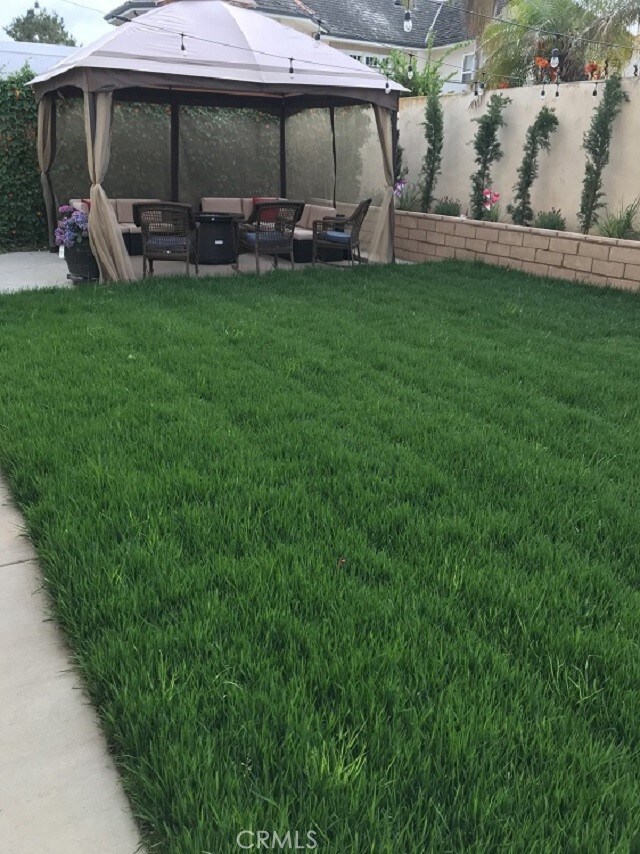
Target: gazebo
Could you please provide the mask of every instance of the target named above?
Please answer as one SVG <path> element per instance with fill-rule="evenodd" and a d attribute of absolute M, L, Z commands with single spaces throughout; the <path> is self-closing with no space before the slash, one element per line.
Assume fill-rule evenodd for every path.
<path fill-rule="evenodd" d="M 383 191 L 369 253 L 370 261 L 389 262 L 393 256 L 393 193 L 394 123 L 401 87 L 382 74 L 295 29 L 287 27 L 254 10 L 254 0 L 170 0 L 77 51 L 32 82 L 38 103 L 38 154 L 50 231 L 56 219 L 56 203 L 50 172 L 56 155 L 56 101 L 58 97 L 84 99 L 84 120 L 90 183 L 89 239 L 100 268 L 102 281 L 133 279 L 133 271 L 116 218 L 102 185 L 109 166 L 114 101 L 167 105 L 171 121 L 171 200 L 179 201 L 180 106 L 216 107 L 268 110 L 278 117 L 280 138 L 279 153 L 280 197 L 287 197 L 287 121 L 301 111 L 320 108 L 329 111 L 336 169 L 335 108 L 368 105 L 373 108 L 384 173 Z"/>

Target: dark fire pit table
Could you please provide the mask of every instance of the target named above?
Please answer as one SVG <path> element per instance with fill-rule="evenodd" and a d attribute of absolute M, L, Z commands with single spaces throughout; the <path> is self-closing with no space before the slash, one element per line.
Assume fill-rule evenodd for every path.
<path fill-rule="evenodd" d="M 241 217 L 235 214 L 219 213 L 201 213 L 195 215 L 195 220 L 200 224 L 199 233 L 199 260 L 201 264 L 225 265 L 236 264 L 238 259 L 238 224 Z"/>

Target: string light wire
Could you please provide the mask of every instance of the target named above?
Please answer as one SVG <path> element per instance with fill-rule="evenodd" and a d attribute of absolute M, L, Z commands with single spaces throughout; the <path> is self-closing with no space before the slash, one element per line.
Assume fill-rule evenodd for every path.
<path fill-rule="evenodd" d="M 286 61 L 291 61 L 291 57 L 210 39 L 188 33 L 180 33 L 158 25 L 143 20 L 144 15 L 133 19 L 119 18 L 124 22 L 149 30 L 218 46 L 244 51 L 274 59 Z M 467 13 L 480 17 L 519 27 L 537 33 L 542 37 L 547 36 L 553 36 L 558 39 L 563 38 L 570 38 L 576 41 L 584 41 L 590 44 L 600 46 L 627 49 L 624 45 L 599 41 L 556 32 L 550 33 L 543 33 L 537 28 L 511 21 L 495 16 L 470 11 Z M 61 0 L 69 5 L 95 12 L 103 16 L 103 10 L 72 0 Z M 295 59 L 300 64 L 335 70 L 334 65 L 306 59 L 301 60 Z M 501 79 L 515 81 L 523 85 L 529 82 L 527 77 L 511 75 L 498 75 Z M 362 64 L 362 73 L 379 75 L 383 73 Z M 460 71 L 460 66 L 442 61 L 441 65 Z M 466 81 L 444 81 L 453 85 L 459 85 L 470 86 Z M 385 46 L 393 49 L 394 45 L 386 44 Z M 433 2 L 440 4 L 440 0 L 429 0 Z M 576 82 L 593 82 L 589 80 Z"/>

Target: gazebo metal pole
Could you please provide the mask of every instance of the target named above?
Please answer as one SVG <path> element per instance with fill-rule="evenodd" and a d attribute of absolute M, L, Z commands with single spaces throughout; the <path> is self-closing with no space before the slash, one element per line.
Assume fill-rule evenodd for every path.
<path fill-rule="evenodd" d="M 179 202 L 179 165 L 180 133 L 180 107 L 179 103 L 172 101 L 170 109 L 171 125 L 171 141 L 170 146 L 171 150 L 170 154 L 171 160 L 171 198 L 173 202 Z"/>
<path fill-rule="evenodd" d="M 399 140 L 399 130 L 398 126 L 399 110 L 399 104 L 397 109 L 392 111 L 391 115 L 392 119 L 392 150 L 394 181 L 394 186 L 396 178 L 399 180 L 401 176 L 396 176 L 398 146 Z M 392 236 L 393 237 L 395 230 L 395 205 L 393 205 L 390 214 L 390 225 Z M 392 242 L 392 263 L 395 263 L 395 239 Z"/>
<path fill-rule="evenodd" d="M 284 96 L 281 100 L 280 123 L 280 198 L 287 199 L 287 179 L 286 148 L 286 107 Z"/>
<path fill-rule="evenodd" d="M 335 109 L 332 105 L 329 110 L 330 116 L 330 123 L 332 138 L 332 152 L 334 173 L 333 180 L 332 204 L 334 209 L 336 208 L 337 176 L 337 150 L 336 141 L 335 118 Z"/>

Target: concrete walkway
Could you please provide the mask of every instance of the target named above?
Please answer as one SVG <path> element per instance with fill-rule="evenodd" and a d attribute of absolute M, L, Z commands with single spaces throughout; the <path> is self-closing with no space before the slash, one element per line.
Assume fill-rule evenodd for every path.
<path fill-rule="evenodd" d="M 94 712 L 79 687 L 79 677 L 71 669 L 69 653 L 55 624 L 47 619 L 47 598 L 40 588 L 41 576 L 32 546 L 21 533 L 21 517 L 10 504 L 7 489 L 0 478 L 0 851 L 9 854 L 132 854 L 139 849 L 139 835 L 113 763 L 109 755 Z"/>
<path fill-rule="evenodd" d="M 67 279 L 68 268 L 66 262 L 54 253 L 44 252 L 21 252 L 0 254 L 0 293 L 7 293 L 16 291 L 54 287 L 75 287 Z M 184 275 L 184 264 L 180 262 L 155 262 L 155 276 Z M 229 275 L 238 276 L 231 266 L 219 265 L 200 265 L 199 277 Z M 255 272 L 255 257 L 250 254 L 242 254 L 239 260 L 240 272 Z M 134 273 L 142 279 L 142 257 L 131 257 Z M 260 261 L 261 273 L 272 269 L 272 261 L 267 257 L 262 257 Z M 287 261 L 280 261 L 281 269 L 290 270 L 292 265 Z M 296 265 L 296 269 L 302 269 L 305 265 Z M 195 275 L 193 265 L 190 274 Z"/>

